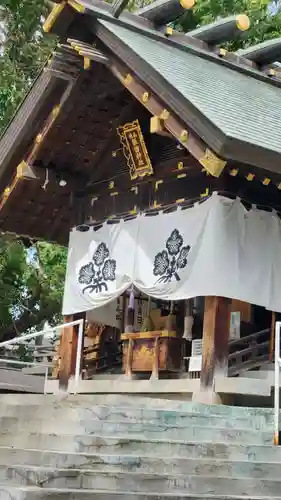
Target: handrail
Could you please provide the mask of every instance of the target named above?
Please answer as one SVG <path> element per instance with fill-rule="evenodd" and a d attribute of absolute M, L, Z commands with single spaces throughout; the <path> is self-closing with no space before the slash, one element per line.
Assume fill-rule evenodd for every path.
<path fill-rule="evenodd" d="M 279 404 L 280 396 L 280 369 L 281 365 L 280 350 L 280 335 L 281 323 L 279 320 L 275 325 L 275 360 L 274 365 L 275 369 L 274 371 L 275 375 L 274 378 L 274 444 L 277 445 L 279 444 L 279 413 L 280 407 L 279 409 L 280 403 Z"/>
<path fill-rule="evenodd" d="M 270 332 L 270 328 L 266 328 L 268 329 L 261 330 L 261 331 L 250 334 L 248 336 L 242 337 L 238 339 L 233 340 L 229 342 L 229 346 L 232 347 L 236 344 L 240 344 L 245 343 L 252 340 L 257 338 L 262 335 L 267 333 Z"/>
<path fill-rule="evenodd" d="M 0 348 L 12 345 L 20 344 L 24 344 L 27 340 L 31 340 L 41 336 L 44 337 L 49 333 L 53 333 L 54 335 L 54 330 L 59 330 L 63 328 L 74 326 L 78 326 L 78 337 L 76 359 L 75 371 L 74 380 L 74 391 L 75 393 L 80 379 L 80 374 L 81 362 L 83 343 L 83 331 L 84 319 L 79 319 L 68 323 L 65 323 L 37 332 L 20 336 L 14 338 L 0 343 Z M 4 358 L 0 358 L 0 363 L 3 362 L 7 364 L 28 365 L 31 366 L 39 365 L 41 367 L 46 367 L 45 378 L 46 382 L 48 375 L 48 370 L 51 365 L 44 365 L 41 363 L 34 363 L 26 361 L 18 361 L 10 359 Z M 35 345 L 34 350 L 41 346 Z"/>

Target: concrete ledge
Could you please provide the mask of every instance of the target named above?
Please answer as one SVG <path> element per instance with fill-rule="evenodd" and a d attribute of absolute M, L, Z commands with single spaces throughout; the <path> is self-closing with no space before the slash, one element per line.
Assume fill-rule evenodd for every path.
<path fill-rule="evenodd" d="M 238 377 L 232 378 L 220 377 L 215 380 L 215 392 L 221 394 L 235 394 L 239 395 L 260 396 L 269 397 L 271 393 L 271 386 L 268 380 L 261 380 L 249 378 Z"/>
<path fill-rule="evenodd" d="M 17 392 L 38 393 L 44 393 L 44 377 L 40 377 L 32 375 L 27 375 L 18 370 L 4 369 L 0 369 L 0 390 Z"/>
<path fill-rule="evenodd" d="M 74 380 L 70 380 L 68 390 L 70 393 L 93 394 L 147 394 L 184 395 L 191 398 L 194 393 L 198 393 L 200 389 L 200 379 L 142 380 L 132 380 L 128 381 L 123 378 L 117 378 L 109 380 L 104 379 L 98 380 L 97 378 L 94 380 L 81 380 L 75 389 Z M 222 377 L 217 379 L 215 383 L 215 389 L 216 393 L 227 395 L 239 395 L 260 396 L 269 397 L 271 392 L 270 384 L 265 380 L 258 380 L 243 378 L 226 378 Z M 45 388 L 45 392 L 51 394 L 61 393 L 60 392 L 57 380 L 47 380 Z"/>

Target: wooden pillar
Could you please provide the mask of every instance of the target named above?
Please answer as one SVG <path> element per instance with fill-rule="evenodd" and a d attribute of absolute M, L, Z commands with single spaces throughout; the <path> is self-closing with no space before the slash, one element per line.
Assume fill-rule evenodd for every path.
<path fill-rule="evenodd" d="M 214 391 L 214 384 L 215 376 L 219 375 L 223 375 L 227 376 L 228 366 L 228 350 L 230 319 L 230 315 L 229 298 L 209 296 L 205 298 L 205 304 L 203 330 L 203 346 L 202 359 L 201 380 L 200 384 L 202 392 L 204 390 Z"/>
<path fill-rule="evenodd" d="M 79 325 L 76 326 L 64 327 L 61 334 L 60 343 L 60 355 L 59 378 L 59 387 L 62 389 L 67 390 L 70 377 L 75 374 L 76 359 L 78 343 L 78 337 Z M 71 316 L 64 316 L 64 323 L 69 323 L 76 320 L 81 319 L 85 320 L 86 314 L 84 313 L 78 313 Z M 83 367 L 83 348 L 82 350 L 81 372 Z"/>

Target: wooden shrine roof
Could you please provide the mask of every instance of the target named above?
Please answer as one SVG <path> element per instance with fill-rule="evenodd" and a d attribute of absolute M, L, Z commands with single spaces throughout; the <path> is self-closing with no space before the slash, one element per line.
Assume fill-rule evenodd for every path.
<path fill-rule="evenodd" d="M 217 178 L 234 177 L 239 170 L 262 180 L 264 187 L 274 183 L 277 198 L 281 184 L 281 126 L 277 111 L 281 106 L 281 74 L 257 62 L 249 50 L 236 54 L 230 54 L 198 37 L 198 33 L 187 35 L 156 25 L 143 10 L 136 14 L 123 13 L 116 18 L 110 5 L 100 0 L 68 0 L 59 4 L 47 22 L 47 29 L 60 37 L 60 45 L 34 84 L 0 141 L 0 230 L 66 244 L 70 227 L 89 215 L 89 208 L 100 194 L 110 189 L 110 204 L 106 214 L 113 212 L 116 204 L 114 196 L 120 191 L 132 191 L 137 182 L 131 182 L 127 161 L 120 146 L 117 127 L 138 118 L 154 171 L 150 182 L 158 185 L 166 174 L 171 175 L 178 164 L 183 171 L 180 176 L 198 172 L 199 184 L 206 172 Z M 159 134 L 150 134 L 150 116 L 158 118 Z M 153 194 L 149 194 L 148 205 L 153 199 Z M 99 207 L 97 216 L 103 216 Z M 106 197 L 100 205 L 106 205 Z"/>

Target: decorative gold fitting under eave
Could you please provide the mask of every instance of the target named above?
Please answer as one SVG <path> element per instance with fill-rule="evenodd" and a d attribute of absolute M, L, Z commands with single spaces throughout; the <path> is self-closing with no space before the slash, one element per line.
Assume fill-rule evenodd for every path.
<path fill-rule="evenodd" d="M 277 186 L 278 190 L 281 190 L 281 184 L 280 182 Z"/>
<path fill-rule="evenodd" d="M 205 192 L 200 194 L 200 196 L 201 198 L 209 196 L 209 188 L 206 188 Z"/>
<path fill-rule="evenodd" d="M 43 31 L 47 33 L 51 30 L 60 14 L 64 10 L 66 3 L 65 1 L 55 5 L 43 25 Z"/>
<path fill-rule="evenodd" d="M 55 119 L 56 119 L 60 112 L 60 105 L 58 105 L 54 107 L 52 111 L 52 118 Z"/>
<path fill-rule="evenodd" d="M 4 198 L 8 198 L 8 196 L 9 196 L 11 192 L 11 188 L 10 187 L 6 187 L 4 191 L 3 196 Z"/>
<path fill-rule="evenodd" d="M 262 183 L 264 186 L 268 186 L 270 184 L 271 180 L 270 178 L 264 178 L 262 182 Z"/>
<path fill-rule="evenodd" d="M 188 131 L 186 130 L 182 130 L 182 131 L 179 138 L 181 142 L 187 142 L 188 138 Z"/>
<path fill-rule="evenodd" d="M 184 167 L 184 166 L 183 162 L 178 162 L 177 166 L 178 170 L 182 170 Z"/>
<path fill-rule="evenodd" d="M 91 66 L 91 59 L 88 57 L 84 57 L 84 70 L 89 70 Z"/>
<path fill-rule="evenodd" d="M 115 185 L 114 181 L 110 181 L 108 187 L 109 189 L 113 189 L 115 186 Z"/>
<path fill-rule="evenodd" d="M 267 76 L 274 77 L 276 76 L 276 71 L 272 68 L 269 69 L 267 74 L 269 75 Z"/>
<path fill-rule="evenodd" d="M 150 133 L 153 134 L 158 133 L 162 131 L 163 131 L 163 127 L 161 119 L 157 116 L 154 116 L 150 118 Z"/>
<path fill-rule="evenodd" d="M 41 133 L 39 133 L 36 137 L 35 142 L 37 143 L 35 144 L 39 144 L 41 143 L 43 138 L 43 134 Z"/>
<path fill-rule="evenodd" d="M 234 177 L 238 174 L 238 169 L 231 169 L 230 171 L 230 175 Z"/>
<path fill-rule="evenodd" d="M 253 181 L 253 180 L 255 176 L 255 174 L 253 174 L 249 173 L 248 175 L 247 173 L 246 179 L 249 181 Z"/>
<path fill-rule="evenodd" d="M 186 173 L 182 173 L 177 175 L 177 179 L 181 179 L 186 177 L 188 175 Z"/>
<path fill-rule="evenodd" d="M 177 199 L 176 202 L 177 204 L 181 204 L 181 203 L 185 202 L 185 198 L 180 198 L 182 199 Z"/>
<path fill-rule="evenodd" d="M 17 166 L 17 170 L 16 175 L 17 179 L 23 178 L 24 176 L 24 170 L 26 169 L 27 165 L 28 164 L 24 161 L 23 161 Z"/>
<path fill-rule="evenodd" d="M 227 50 L 223 48 L 220 48 L 219 50 L 219 54 L 217 54 L 221 57 L 225 57 L 227 54 Z"/>
<path fill-rule="evenodd" d="M 142 98 L 141 98 L 143 103 L 146 103 L 149 99 L 149 92 L 145 92 L 142 94 Z"/>
<path fill-rule="evenodd" d="M 169 118 L 170 114 L 170 113 L 167 109 L 163 109 L 163 110 L 160 115 L 159 117 L 160 119 L 165 121 L 166 120 Z"/>
<path fill-rule="evenodd" d="M 137 213 L 137 206 L 135 205 L 133 209 L 129 211 L 129 214 L 132 215 L 136 215 Z"/>
<path fill-rule="evenodd" d="M 123 81 L 124 85 L 127 86 L 131 84 L 133 80 L 133 79 L 132 75 L 128 73 L 124 78 Z"/>
<path fill-rule="evenodd" d="M 171 27 L 166 26 L 165 29 L 165 35 L 168 36 L 169 36 L 173 35 L 173 28 Z"/>
<path fill-rule="evenodd" d="M 155 182 L 155 191 L 158 191 L 159 187 L 159 185 L 163 184 L 163 180 L 159 180 Z"/>
<path fill-rule="evenodd" d="M 227 163 L 226 161 L 220 158 L 214 153 L 210 149 L 206 148 L 204 155 L 199 161 L 202 166 L 212 175 L 215 177 L 219 177 L 221 173 L 225 167 Z"/>
<path fill-rule="evenodd" d="M 154 200 L 153 204 L 153 208 L 156 209 L 161 207 L 161 204 L 156 201 L 158 200 Z"/>
<path fill-rule="evenodd" d="M 75 10 L 80 13 L 84 14 L 86 10 L 85 6 L 82 4 L 77 0 L 67 0 L 67 4 Z"/>

